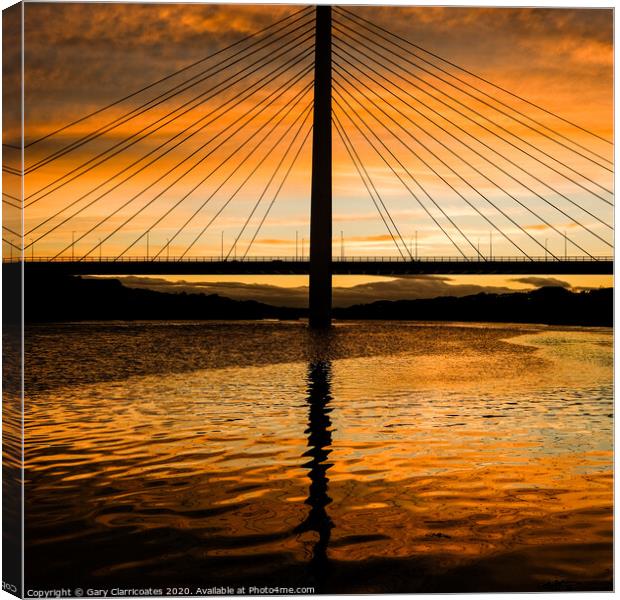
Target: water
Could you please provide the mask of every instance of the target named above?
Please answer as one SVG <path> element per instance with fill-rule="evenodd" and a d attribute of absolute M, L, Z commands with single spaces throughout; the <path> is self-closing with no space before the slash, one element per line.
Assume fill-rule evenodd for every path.
<path fill-rule="evenodd" d="M 328 334 L 311 334 L 302 323 L 192 323 L 78 324 L 31 326 L 27 329 L 26 466 L 26 570 L 29 587 L 174 587 L 180 594 L 199 586 L 311 586 L 322 592 L 455 591 L 577 589 L 612 589 L 612 330 L 478 324 L 340 323 Z"/>

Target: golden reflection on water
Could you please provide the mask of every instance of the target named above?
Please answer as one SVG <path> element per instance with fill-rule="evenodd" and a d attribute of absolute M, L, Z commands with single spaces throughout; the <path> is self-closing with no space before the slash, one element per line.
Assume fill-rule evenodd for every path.
<path fill-rule="evenodd" d="M 323 591 L 606 589 L 611 586 L 612 491 L 612 355 L 610 330 L 504 326 L 418 325 L 403 323 L 345 323 L 326 334 L 312 334 L 298 324 L 201 324 L 70 325 L 33 328 L 26 421 L 27 562 L 38 585 L 51 585 L 78 569 L 92 585 L 113 586 L 120 582 L 159 581 L 176 584 L 236 582 L 312 585 Z M 152 350 L 151 363 L 143 356 L 119 370 L 117 361 L 129 358 L 137 343 Z"/>

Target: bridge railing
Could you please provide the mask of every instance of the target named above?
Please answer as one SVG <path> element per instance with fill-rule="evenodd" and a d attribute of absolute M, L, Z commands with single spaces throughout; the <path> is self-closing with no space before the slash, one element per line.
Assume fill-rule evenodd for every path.
<path fill-rule="evenodd" d="M 306 256 L 257 256 L 233 258 L 223 258 L 215 256 L 169 257 L 126 256 L 120 257 L 85 257 L 81 258 L 63 257 L 52 258 L 44 256 L 26 256 L 23 261 L 30 263 L 141 263 L 149 262 L 160 263 L 180 262 L 185 263 L 228 263 L 241 262 L 245 263 L 268 262 L 307 263 L 310 258 Z M 516 256 L 473 257 L 451 256 L 421 256 L 414 258 L 395 256 L 334 256 L 332 260 L 336 263 L 355 263 L 359 262 L 372 263 L 409 263 L 413 262 L 430 263 L 468 263 L 537 262 L 577 262 L 612 261 L 614 256 L 571 256 L 556 258 L 549 256 L 532 257 Z M 10 258 L 4 257 L 3 263 L 20 262 L 20 258 Z"/>
<path fill-rule="evenodd" d="M 606 261 L 614 260 L 612 256 L 571 256 L 554 258 L 550 256 L 531 257 L 517 256 L 470 257 L 454 256 L 427 256 L 414 258 L 395 256 L 346 256 L 344 257 L 334 257 L 332 262 L 394 262 L 399 263 L 422 262 L 449 262 L 468 263 L 472 262 L 476 263 L 497 262 L 573 262 Z"/>

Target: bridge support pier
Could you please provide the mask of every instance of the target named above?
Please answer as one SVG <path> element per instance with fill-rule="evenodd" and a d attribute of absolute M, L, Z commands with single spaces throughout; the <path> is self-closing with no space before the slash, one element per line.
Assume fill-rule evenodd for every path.
<path fill-rule="evenodd" d="M 331 98 L 331 6 L 316 6 L 315 61 L 313 130 L 310 244 L 309 301 L 309 323 L 311 328 L 325 328 L 331 326 L 332 282 L 332 153 Z"/>

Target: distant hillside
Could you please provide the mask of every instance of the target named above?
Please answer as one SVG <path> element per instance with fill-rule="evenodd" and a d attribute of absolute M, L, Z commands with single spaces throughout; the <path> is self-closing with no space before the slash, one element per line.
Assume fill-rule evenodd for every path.
<path fill-rule="evenodd" d="M 334 317 L 344 319 L 438 320 L 465 321 L 513 322 L 605 326 L 613 326 L 613 288 L 608 288 L 578 292 L 572 292 L 560 287 L 544 287 L 530 292 L 518 292 L 507 294 L 493 294 L 483 293 L 462 297 L 442 297 L 438 298 L 394 301 L 381 301 L 334 310 Z"/>
<path fill-rule="evenodd" d="M 25 319 L 31 322 L 97 320 L 186 320 L 295 319 L 307 317 L 307 309 L 279 307 L 252 301 L 239 301 L 215 295 L 176 293 L 167 293 L 125 287 L 118 280 L 71 277 L 61 277 L 48 280 L 26 280 Z M 463 297 L 444 297 L 428 299 L 385 301 L 334 309 L 334 317 L 342 320 L 353 319 L 464 321 L 484 321 L 611 326 L 613 322 L 613 288 L 579 292 L 573 292 L 557 287 L 546 287 L 534 291 L 505 294 L 492 294 L 484 293 Z"/>
<path fill-rule="evenodd" d="M 25 320 L 30 321 L 134 320 L 191 320 L 214 319 L 226 320 L 275 318 L 280 319 L 296 319 L 302 311 L 289 308 L 280 308 L 253 301 L 236 301 L 216 295 L 177 293 L 162 293 L 149 290 L 124 287 L 119 280 L 72 277 L 61 277 L 48 280 L 27 279 L 25 286 Z"/>

